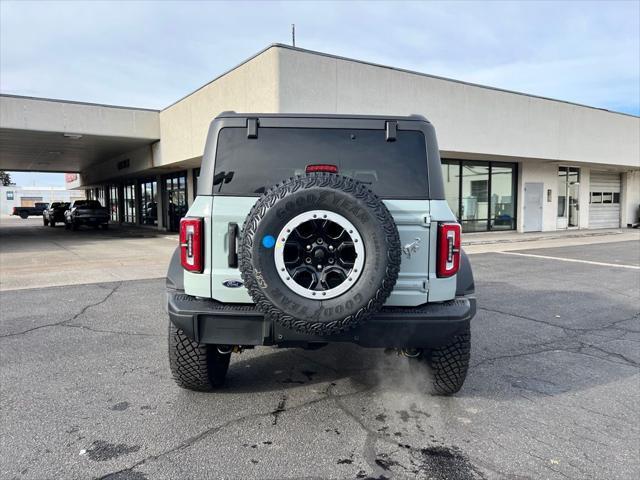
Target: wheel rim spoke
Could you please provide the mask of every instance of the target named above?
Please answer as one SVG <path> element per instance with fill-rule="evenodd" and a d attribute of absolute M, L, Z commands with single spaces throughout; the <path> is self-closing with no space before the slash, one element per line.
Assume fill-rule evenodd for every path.
<path fill-rule="evenodd" d="M 309 290 L 321 292 L 333 289 L 346 281 L 354 265 L 357 256 L 355 252 L 354 243 L 348 232 L 340 225 L 332 221 L 324 219 L 314 219 L 302 223 L 290 231 L 285 243 L 283 252 L 284 262 L 288 275 L 299 285 Z"/>
<path fill-rule="evenodd" d="M 279 235 L 279 242 L 274 251 L 278 273 L 287 286 L 303 297 L 316 299 L 333 298 L 347 291 L 355 282 L 360 275 L 364 262 L 364 247 L 361 236 L 352 223 L 343 216 L 333 212 L 322 210 L 314 210 L 297 215 L 285 225 Z"/>

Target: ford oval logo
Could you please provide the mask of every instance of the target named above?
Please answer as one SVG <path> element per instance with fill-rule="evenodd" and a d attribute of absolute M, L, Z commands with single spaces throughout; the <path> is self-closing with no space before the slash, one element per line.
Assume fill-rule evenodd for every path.
<path fill-rule="evenodd" d="M 231 279 L 222 282 L 223 286 L 227 287 L 228 288 L 238 288 L 243 286 L 243 282 L 239 280 Z"/>

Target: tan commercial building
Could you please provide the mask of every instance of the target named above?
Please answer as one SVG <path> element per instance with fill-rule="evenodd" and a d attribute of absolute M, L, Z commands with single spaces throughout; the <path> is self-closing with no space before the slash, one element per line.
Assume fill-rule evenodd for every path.
<path fill-rule="evenodd" d="M 242 112 L 329 113 L 394 115 L 423 114 L 435 125 L 442 159 L 447 199 L 467 232 L 493 230 L 544 231 L 573 228 L 615 228 L 637 223 L 640 200 L 640 117 L 462 82 L 281 45 L 273 45 L 161 111 L 157 111 L 4 95 L 0 96 L 0 169 L 76 172 L 79 178 L 68 185 L 85 190 L 111 208 L 113 221 L 152 225 L 173 231 L 195 197 L 198 171 L 210 122 L 220 112 L 230 110 Z"/>

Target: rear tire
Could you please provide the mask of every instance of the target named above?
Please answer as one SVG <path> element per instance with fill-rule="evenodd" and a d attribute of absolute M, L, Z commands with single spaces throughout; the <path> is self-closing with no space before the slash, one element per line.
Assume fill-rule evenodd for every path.
<path fill-rule="evenodd" d="M 103 230 L 108 230 L 109 226 L 108 224 L 102 224 L 101 226 Z"/>
<path fill-rule="evenodd" d="M 21 220 L 22 219 L 26 219 L 28 218 L 28 214 L 24 212 L 20 213 Z"/>
<path fill-rule="evenodd" d="M 221 386 L 224 382 L 229 365 L 231 354 L 221 354 L 217 349 L 216 345 L 209 345 L 196 342 L 188 337 L 169 320 L 168 344 L 169 362 L 172 375 L 177 385 L 185 389 L 204 392 L 210 392 Z"/>
<path fill-rule="evenodd" d="M 449 395 L 457 393 L 461 388 L 466 378 L 470 359 L 470 331 L 467 326 L 467 329 L 453 337 L 447 345 L 432 350 L 428 357 L 433 375 L 433 386 L 436 394 L 443 395 Z"/>

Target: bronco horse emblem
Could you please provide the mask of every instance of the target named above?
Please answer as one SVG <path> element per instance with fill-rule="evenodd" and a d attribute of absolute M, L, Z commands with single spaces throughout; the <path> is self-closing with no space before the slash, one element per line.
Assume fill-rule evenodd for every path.
<path fill-rule="evenodd" d="M 403 252 L 410 260 L 412 253 L 417 253 L 417 252 L 420 247 L 421 238 L 414 238 L 416 239 L 412 242 L 407 244 L 406 243 L 402 249 Z"/>

